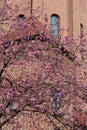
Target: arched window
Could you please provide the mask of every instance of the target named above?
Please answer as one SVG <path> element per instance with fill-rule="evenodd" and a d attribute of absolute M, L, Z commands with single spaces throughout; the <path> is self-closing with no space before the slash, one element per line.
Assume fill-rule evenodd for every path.
<path fill-rule="evenodd" d="M 83 37 L 83 32 L 84 34 L 83 30 L 84 31 L 83 25 L 84 24 L 80 23 L 80 32 L 81 40 Z"/>
<path fill-rule="evenodd" d="M 22 19 L 21 20 L 25 19 L 25 15 L 23 14 L 19 14 L 18 17 L 18 19 Z"/>
<path fill-rule="evenodd" d="M 57 14 L 53 14 L 52 16 L 51 14 L 51 33 L 54 37 L 58 38 L 59 34 L 59 26 L 60 18 Z"/>
<path fill-rule="evenodd" d="M 57 90 L 52 90 L 51 95 L 51 97 L 53 101 L 52 108 L 57 112 L 60 106 L 60 101 L 59 94 L 60 92 L 55 91 Z"/>

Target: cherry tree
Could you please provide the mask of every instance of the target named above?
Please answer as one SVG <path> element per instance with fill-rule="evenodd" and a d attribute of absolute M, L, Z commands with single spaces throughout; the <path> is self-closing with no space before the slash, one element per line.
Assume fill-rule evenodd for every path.
<path fill-rule="evenodd" d="M 32 119 L 32 113 L 40 113 L 37 118 L 40 118 L 40 114 L 46 115 L 46 120 L 50 122 L 56 129 L 64 130 L 79 129 L 87 129 L 87 120 L 85 107 L 87 107 L 86 102 L 87 104 L 87 93 L 86 95 L 87 90 L 86 77 L 87 77 L 86 68 L 87 67 L 86 58 L 87 51 L 86 46 L 87 42 L 83 36 L 81 44 L 78 44 L 79 39 L 71 39 L 67 37 L 56 39 L 50 35 L 49 31 L 36 19 L 38 18 L 31 16 L 33 17 L 22 19 L 17 19 L 13 20 L 13 23 L 5 22 L 11 26 L 8 32 L 1 28 L 3 32 L 0 38 L 0 128 L 2 128 L 6 125 L 12 124 L 12 127 L 17 130 L 21 129 L 22 121 L 17 120 L 16 116 L 20 118 L 21 115 L 25 116 L 27 120 Z M 8 20 L 11 15 L 11 10 L 9 16 L 6 12 L 4 13 L 1 9 L 1 15 L 3 12 L 4 14 L 0 22 L 2 23 Z M 34 128 L 39 129 L 39 126 L 32 126 L 29 130 Z M 78 50 L 81 53 L 81 59 L 77 55 Z M 8 9 L 12 9 L 7 3 L 5 8 L 9 7 Z M 45 24 L 47 21 L 47 17 L 45 14 Z M 67 48 L 68 44 L 70 46 L 71 43 L 71 48 Z"/>

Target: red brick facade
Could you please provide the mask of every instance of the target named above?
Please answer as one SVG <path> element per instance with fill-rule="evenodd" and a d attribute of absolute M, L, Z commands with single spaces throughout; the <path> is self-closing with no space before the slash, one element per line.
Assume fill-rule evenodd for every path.
<path fill-rule="evenodd" d="M 87 14 L 87 0 L 23 0 L 8 0 L 9 4 L 11 2 L 14 8 L 14 5 L 18 5 L 19 7 L 18 11 L 13 15 L 16 17 L 21 14 L 22 14 L 26 17 L 29 17 L 32 13 L 34 16 L 33 10 L 34 10 L 39 7 L 40 7 L 40 11 L 41 15 L 40 20 L 43 25 L 44 23 L 44 18 L 46 14 L 48 18 L 48 24 L 50 27 L 51 20 L 51 16 L 54 14 L 59 16 L 59 29 L 61 30 L 63 28 L 68 31 L 65 32 L 64 35 L 68 35 L 71 36 L 76 37 L 80 35 L 84 32 L 86 35 L 87 31 L 87 18 L 86 20 Z M 76 75 L 78 80 L 83 77 L 84 77 L 83 72 L 82 73 L 77 70 L 80 70 L 78 66 L 77 68 L 75 68 L 77 72 L 76 72 L 77 74 Z M 1 1 L 0 0 L 0 6 L 3 7 L 4 7 L 4 3 L 2 2 L 3 1 L 5 0 L 3 0 Z M 47 130 L 45 129 L 49 127 L 48 126 L 44 127 L 45 126 L 40 126 L 43 130 Z M 49 130 L 53 130 L 52 126 Z M 80 75 L 81 75 L 81 77 L 77 76 Z M 79 56 L 80 58 L 80 54 L 79 52 Z M 9 127 L 8 130 L 10 130 Z M 84 82 L 83 80 L 82 83 Z M 28 130 L 30 129 L 25 129 Z M 37 124 L 39 124 L 38 122 Z M 5 128 L 3 129 L 5 130 Z M 36 128 L 35 130 L 37 130 Z M 28 9 L 25 9 L 26 8 Z"/>
<path fill-rule="evenodd" d="M 52 14 L 58 14 L 56 15 L 60 16 L 60 24 L 59 22 L 60 29 L 63 28 L 66 30 L 69 29 L 68 34 L 72 36 L 76 36 L 80 35 L 81 31 L 81 25 L 82 25 L 84 29 L 84 33 L 87 33 L 86 31 L 87 29 L 86 14 L 87 16 L 87 0 L 58 0 L 52 0 L 54 1 L 48 0 L 24 0 L 26 1 L 20 0 L 9 0 L 8 2 L 13 4 L 13 6 L 17 4 L 19 7 L 19 9 L 17 13 L 16 14 L 16 15 L 23 14 L 27 17 L 29 16 L 32 11 L 30 10 L 32 5 L 32 9 L 37 9 L 35 8 L 40 7 L 41 14 L 41 18 L 40 19 L 43 24 L 44 22 L 44 17 L 46 13 L 48 17 L 48 22 L 50 26 L 50 18 Z M 25 11 L 25 9 L 27 6 L 28 8 Z M 1 2 L 0 0 L 0 5 L 2 6 Z"/>

